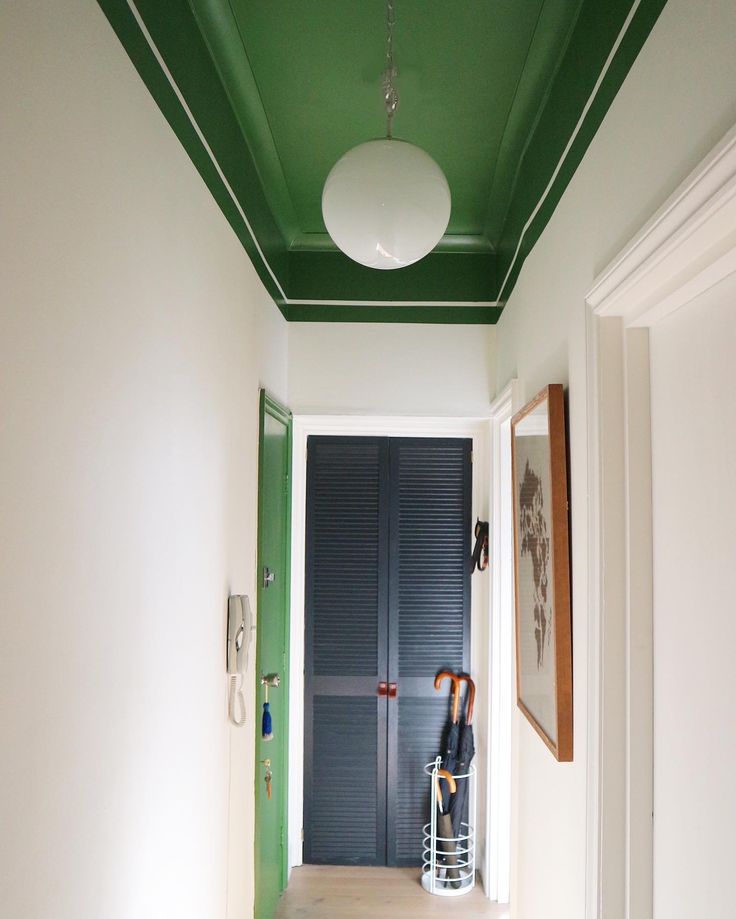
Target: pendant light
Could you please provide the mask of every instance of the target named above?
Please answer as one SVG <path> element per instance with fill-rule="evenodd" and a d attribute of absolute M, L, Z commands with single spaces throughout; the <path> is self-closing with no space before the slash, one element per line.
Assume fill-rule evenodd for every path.
<path fill-rule="evenodd" d="M 371 268 L 387 270 L 408 266 L 426 256 L 441 239 L 449 222 L 451 203 L 450 190 L 442 170 L 426 152 L 413 144 L 393 138 L 392 122 L 400 99 L 395 85 L 396 71 L 393 54 L 393 32 L 395 21 L 395 0 L 388 0 L 386 21 L 387 35 L 386 67 L 383 82 L 387 121 L 386 138 L 369 141 L 352 148 L 339 159 L 328 175 L 322 194 L 322 213 L 328 233 L 339 249 L 356 262 Z"/>

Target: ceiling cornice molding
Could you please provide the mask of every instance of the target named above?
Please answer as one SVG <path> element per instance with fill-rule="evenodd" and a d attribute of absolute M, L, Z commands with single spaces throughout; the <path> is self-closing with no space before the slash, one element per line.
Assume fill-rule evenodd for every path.
<path fill-rule="evenodd" d="M 505 289 L 511 276 L 527 233 L 544 204 L 552 189 L 595 100 L 612 63 L 641 3 L 641 0 L 633 0 L 632 5 L 599 74 L 588 98 L 557 163 L 541 195 L 523 227 L 510 264 L 499 289 L 499 297 L 502 297 Z"/>
<path fill-rule="evenodd" d="M 311 301 L 304 303 L 291 303 L 282 305 L 282 310 L 290 322 L 343 322 L 354 323 L 377 322 L 395 322 L 421 324 L 445 324 L 480 325 L 495 324 L 500 316 L 502 308 L 500 304 L 471 302 L 431 303 L 387 301 L 341 303 Z"/>
<path fill-rule="evenodd" d="M 262 282 L 287 319 L 294 321 L 496 322 L 509 296 L 525 258 L 547 222 L 666 0 L 610 0 L 603 19 L 582 0 L 581 11 L 545 108 L 526 147 L 515 187 L 518 200 L 509 215 L 507 232 L 496 253 L 484 236 L 449 234 L 428 257 L 402 271 L 378 272 L 357 265 L 330 246 L 324 234 L 294 234 L 277 219 L 272 194 L 267 196 L 257 154 L 263 144 L 237 116 L 226 80 L 202 25 L 202 0 L 175 0 L 162 6 L 157 0 L 98 0 L 135 66 L 245 248 Z M 591 74 L 588 68 L 597 60 L 606 60 L 602 73 Z M 266 119 L 258 136 L 266 130 L 266 146 L 275 144 Z M 560 126 L 573 115 L 569 129 Z"/>
<path fill-rule="evenodd" d="M 262 105 L 258 88 L 236 18 L 231 5 L 227 0 L 189 0 L 200 31 L 218 71 L 221 81 L 233 103 L 232 107 L 254 159 L 258 163 L 263 187 L 276 221 L 288 244 L 299 232 L 296 212 L 285 178 L 268 119 Z M 233 71 L 238 71 L 240 79 L 232 79 Z M 221 60 L 228 66 L 217 66 Z"/>
<path fill-rule="evenodd" d="M 649 325 L 686 303 L 736 269 L 736 127 L 734 127 L 682 183 L 655 214 L 596 279 L 586 296 L 586 301 L 598 317 L 622 316 L 627 326 Z"/>
<path fill-rule="evenodd" d="M 662 0 L 627 0 L 620 24 L 610 38 L 610 47 L 604 48 L 605 54 L 591 89 L 581 101 L 580 112 L 575 121 L 569 125 L 569 133 L 552 169 L 548 171 L 544 187 L 535 192 L 533 200 L 527 200 L 527 206 L 519 208 L 522 216 L 510 214 L 506 231 L 507 237 L 497 247 L 501 257 L 498 267 L 502 278 L 497 294 L 498 298 L 508 301 L 525 259 L 537 241 L 576 170 L 619 88 L 666 2 Z M 558 106 L 565 108 L 565 98 L 576 84 L 575 76 L 588 49 L 590 34 L 599 28 L 613 25 L 600 19 L 599 8 L 582 3 L 580 16 L 535 132 L 535 137 L 531 139 L 516 180 L 523 183 L 524 168 L 528 178 L 539 178 L 543 174 L 533 167 L 539 155 L 532 155 L 536 134 L 555 136 L 549 121 L 555 121 Z M 585 86 L 580 80 L 577 91 Z"/>
<path fill-rule="evenodd" d="M 99 0 L 100 5 L 152 95 L 198 169 L 250 257 L 264 285 L 277 304 L 286 297 L 284 287 L 255 230 L 252 223 L 191 108 L 184 93 L 177 82 L 134 0 Z M 194 20 L 190 8 L 185 4 L 175 10 Z M 186 18 L 179 24 L 183 33 L 186 28 Z M 264 236 L 270 233 L 266 225 Z M 266 222 L 273 217 L 268 213 Z"/>
<path fill-rule="evenodd" d="M 433 252 L 473 253 L 493 253 L 494 249 L 491 243 L 484 235 L 445 234 L 435 248 Z M 294 238 L 289 247 L 289 251 L 296 252 L 303 252 L 326 251 L 335 252 L 335 244 L 327 233 L 300 233 Z"/>
<path fill-rule="evenodd" d="M 497 167 L 492 180 L 485 224 L 485 235 L 492 240 L 500 239 L 521 165 L 531 136 L 524 133 L 525 107 L 529 102 L 524 89 L 525 81 L 534 79 L 522 71 L 504 127 L 497 158 Z M 544 96 L 535 105 L 533 123 L 537 123 L 543 112 L 566 52 L 577 22 L 577 15 L 568 23 L 563 36 L 558 35 L 560 17 L 555 9 L 563 4 L 565 0 L 545 0 L 527 51 L 527 59 L 531 58 L 535 48 L 559 42 L 556 62 Z M 506 148 L 510 152 L 504 155 Z"/>
<path fill-rule="evenodd" d="M 498 308 L 502 306 L 501 301 L 429 301 L 367 300 L 310 300 L 288 299 L 284 302 L 289 305 L 322 305 L 328 307 L 348 306 L 417 307 L 451 308 L 456 307 L 476 308 L 478 309 L 491 307 Z"/>

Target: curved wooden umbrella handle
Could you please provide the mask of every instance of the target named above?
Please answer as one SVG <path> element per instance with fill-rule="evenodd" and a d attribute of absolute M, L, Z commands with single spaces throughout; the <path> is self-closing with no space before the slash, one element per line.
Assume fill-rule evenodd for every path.
<path fill-rule="evenodd" d="M 467 703 L 466 724 L 470 725 L 472 721 L 475 696 L 475 684 L 471 677 L 467 675 L 461 675 L 458 679 L 458 692 L 459 690 L 459 682 L 465 682 L 468 684 L 467 695 Z"/>
<path fill-rule="evenodd" d="M 460 694 L 460 678 L 450 671 L 443 671 L 435 677 L 434 686 L 435 690 L 440 690 L 441 685 L 445 678 L 449 678 L 452 682 L 453 686 L 453 697 L 452 720 L 453 724 L 457 723 L 458 719 L 458 715 Z"/>
<path fill-rule="evenodd" d="M 442 806 L 442 796 L 440 784 L 440 780 L 444 778 L 448 783 L 450 791 L 453 795 L 456 791 L 456 783 L 454 778 L 448 770 L 440 769 L 437 773 L 437 787 L 436 791 L 438 802 Z"/>

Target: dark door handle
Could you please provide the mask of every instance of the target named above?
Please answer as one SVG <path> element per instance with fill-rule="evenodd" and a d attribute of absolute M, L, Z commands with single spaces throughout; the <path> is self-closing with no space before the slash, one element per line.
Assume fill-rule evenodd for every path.
<path fill-rule="evenodd" d="M 393 682 L 388 684 L 388 698 L 396 698 L 398 692 L 397 683 Z"/>
<path fill-rule="evenodd" d="M 377 690 L 377 695 L 381 697 L 386 697 L 389 693 L 389 687 L 387 682 L 379 682 Z"/>

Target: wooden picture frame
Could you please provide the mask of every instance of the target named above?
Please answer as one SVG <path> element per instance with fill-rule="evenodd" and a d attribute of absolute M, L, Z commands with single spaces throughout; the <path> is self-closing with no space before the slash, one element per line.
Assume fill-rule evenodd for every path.
<path fill-rule="evenodd" d="M 571 762 L 573 757 L 572 655 L 566 433 L 563 386 L 551 383 L 511 419 L 514 526 L 514 553 L 516 637 L 517 705 L 559 762 Z"/>

